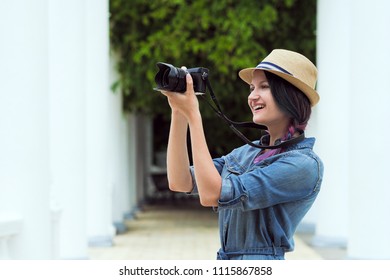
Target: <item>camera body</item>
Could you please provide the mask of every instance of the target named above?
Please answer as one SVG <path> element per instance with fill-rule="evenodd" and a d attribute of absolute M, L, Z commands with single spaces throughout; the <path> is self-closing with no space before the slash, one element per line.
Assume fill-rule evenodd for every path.
<path fill-rule="evenodd" d="M 156 64 L 159 69 L 158 73 L 156 74 L 155 79 L 157 86 L 156 90 L 162 90 L 183 93 L 186 91 L 186 74 L 188 73 L 192 76 L 194 89 L 195 93 L 200 94 L 206 93 L 206 82 L 208 75 L 209 69 L 201 67 L 192 68 L 185 70 L 176 67 L 167 63 L 159 62 Z"/>

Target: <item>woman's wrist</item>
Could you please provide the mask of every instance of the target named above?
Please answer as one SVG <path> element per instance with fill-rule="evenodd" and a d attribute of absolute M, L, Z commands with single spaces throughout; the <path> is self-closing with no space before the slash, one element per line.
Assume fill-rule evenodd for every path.
<path fill-rule="evenodd" d="M 172 119 L 183 120 L 187 122 L 188 123 L 196 121 L 201 120 L 201 115 L 199 110 L 195 110 L 187 112 L 185 112 L 185 114 L 179 110 L 175 109 L 173 109 L 171 115 Z"/>
<path fill-rule="evenodd" d="M 172 110 L 171 117 L 172 122 L 182 125 L 187 127 L 188 123 L 187 118 L 178 110 Z"/>
<path fill-rule="evenodd" d="M 187 115 L 187 120 L 190 125 L 196 123 L 201 122 L 202 120 L 201 114 L 199 110 L 191 112 Z"/>

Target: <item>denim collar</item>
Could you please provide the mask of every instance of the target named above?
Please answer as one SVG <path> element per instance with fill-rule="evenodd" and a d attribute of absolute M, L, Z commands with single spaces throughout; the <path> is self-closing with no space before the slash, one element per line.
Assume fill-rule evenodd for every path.
<path fill-rule="evenodd" d="M 313 149 L 313 147 L 315 143 L 315 138 L 313 137 L 309 137 L 307 138 L 306 138 L 302 141 L 298 143 L 293 145 L 286 148 L 286 151 L 298 149 L 302 149 L 306 148 Z"/>

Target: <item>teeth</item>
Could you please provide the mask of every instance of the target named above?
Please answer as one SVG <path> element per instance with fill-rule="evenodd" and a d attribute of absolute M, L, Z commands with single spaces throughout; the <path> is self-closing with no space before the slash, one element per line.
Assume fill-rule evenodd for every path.
<path fill-rule="evenodd" d="M 260 105 L 253 108 L 256 110 L 263 109 L 265 106 L 264 105 Z"/>

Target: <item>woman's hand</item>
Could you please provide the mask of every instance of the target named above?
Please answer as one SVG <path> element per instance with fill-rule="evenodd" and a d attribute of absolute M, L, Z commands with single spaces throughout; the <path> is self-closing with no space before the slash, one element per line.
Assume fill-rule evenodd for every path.
<path fill-rule="evenodd" d="M 202 119 L 200 113 L 198 100 L 193 87 L 193 80 L 190 74 L 186 74 L 186 93 L 180 93 L 161 91 L 168 99 L 172 112 L 172 117 L 168 148 L 168 176 L 170 188 L 174 190 L 184 191 L 189 192 L 192 188 L 192 178 L 188 168 L 189 164 L 186 145 L 187 124 L 190 131 L 192 150 L 197 152 L 192 154 L 194 170 L 200 198 L 200 201 L 203 206 L 217 206 L 221 190 L 222 179 L 215 166 L 209 151 L 203 129 Z"/>
<path fill-rule="evenodd" d="M 199 105 L 198 100 L 195 94 L 193 86 L 193 80 L 190 74 L 186 74 L 186 92 L 182 93 L 171 92 L 165 91 L 161 91 L 168 99 L 168 101 L 173 113 L 178 112 L 184 116 L 187 120 L 191 119 L 194 115 L 199 114 Z"/>

